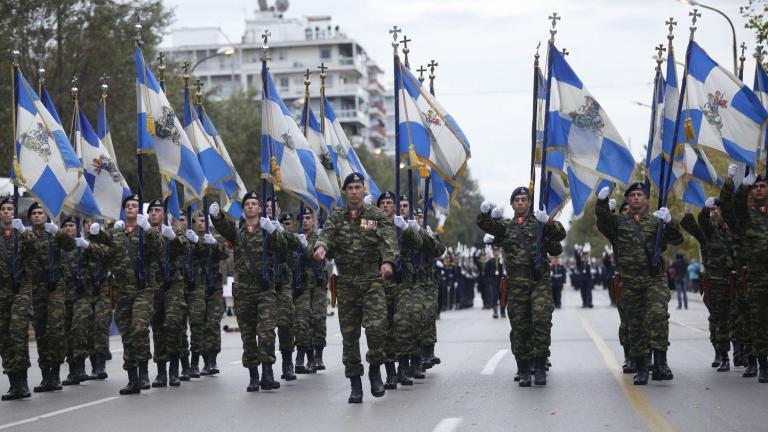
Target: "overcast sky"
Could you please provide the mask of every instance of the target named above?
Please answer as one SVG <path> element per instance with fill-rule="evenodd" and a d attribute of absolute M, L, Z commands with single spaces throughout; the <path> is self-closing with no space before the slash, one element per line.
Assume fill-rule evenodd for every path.
<path fill-rule="evenodd" d="M 647 142 L 650 110 L 634 102 L 650 103 L 655 63 L 651 57 L 657 44 L 667 42 L 665 21 L 671 16 L 679 23 L 675 32 L 675 49 L 679 62 L 683 61 L 690 26 L 689 7 L 675 0 L 378 0 L 292 0 L 286 16 L 331 15 L 337 25 L 351 37 L 359 41 L 368 52 L 387 72 L 383 81 L 392 82 L 392 53 L 388 31 L 392 25 L 399 25 L 411 40 L 411 63 L 414 68 L 434 58 L 437 62 L 436 96 L 458 122 L 470 141 L 472 156 L 469 166 L 484 195 L 494 203 L 507 203 L 513 187 L 528 184 L 530 152 L 532 71 L 533 55 L 538 41 L 544 46 L 549 36 L 549 15 L 556 10 L 563 18 L 558 23 L 556 45 L 569 51 L 568 61 L 585 85 L 603 106 L 637 159 L 644 158 L 643 145 Z M 239 42 L 244 26 L 244 18 L 259 7 L 256 1 L 232 0 L 166 0 L 166 4 L 176 10 L 176 21 L 172 27 L 188 27 L 218 25 L 231 40 Z M 695 39 L 716 60 L 728 68 L 732 67 L 732 40 L 730 28 L 724 18 L 708 10 L 702 10 Z M 753 33 L 744 29 L 738 8 L 748 0 L 709 0 L 707 4 L 722 10 L 734 20 L 739 44 L 746 41 L 749 55 L 754 49 Z M 744 79 L 751 88 L 754 72 L 754 60 L 748 55 Z"/>

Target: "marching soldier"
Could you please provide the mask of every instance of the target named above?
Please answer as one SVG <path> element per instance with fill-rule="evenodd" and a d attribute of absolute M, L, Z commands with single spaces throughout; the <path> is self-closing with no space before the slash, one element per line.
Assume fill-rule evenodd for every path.
<path fill-rule="evenodd" d="M 560 241 L 565 238 L 565 230 L 559 222 L 550 219 L 545 211 L 535 210 L 532 215 L 529 211 L 531 203 L 529 190 L 524 187 L 519 187 L 513 191 L 510 201 L 516 216 L 513 220 L 504 219 L 502 210 L 499 206 L 491 210 L 490 202 L 481 203 L 478 225 L 482 230 L 493 236 L 494 242 L 503 248 L 508 279 L 507 306 L 511 327 L 510 338 L 518 369 L 520 387 L 531 387 L 530 362 L 533 358 L 534 374 L 534 385 L 546 385 L 546 363 L 550 354 L 552 315 L 554 309 L 548 259 L 546 255 L 556 256 L 562 253 Z M 542 224 L 543 237 L 541 269 L 537 272 L 535 258 L 538 224 Z"/>
<path fill-rule="evenodd" d="M 254 192 L 247 192 L 241 201 L 244 217 L 239 229 L 221 215 L 218 203 L 211 204 L 209 214 L 218 233 L 231 244 L 234 249 L 236 274 L 236 284 L 233 288 L 233 293 L 238 324 L 243 345 L 242 365 L 249 369 L 250 380 L 246 391 L 272 390 L 279 389 L 280 383 L 274 380 L 272 366 L 275 362 L 274 347 L 275 340 L 276 294 L 272 283 L 274 274 L 271 269 L 271 252 L 282 252 L 287 248 L 285 238 L 278 233 L 274 224 L 266 217 L 259 217 L 261 209 L 259 195 Z M 258 369 L 258 365 L 262 365 L 262 376 L 260 381 Z M 269 248 L 266 252 L 265 245 Z"/>
<path fill-rule="evenodd" d="M 504 275 L 504 269 L 501 260 L 501 249 L 498 247 L 493 247 L 493 256 L 484 263 L 484 288 L 491 304 L 493 312 L 492 317 L 497 320 L 499 316 L 499 288 Z M 560 304 L 556 303 L 556 307 Z M 502 313 L 504 310 L 502 307 Z"/>
<path fill-rule="evenodd" d="M 318 262 L 305 256 L 303 266 L 305 274 L 304 278 L 308 283 L 311 291 L 310 334 L 311 345 L 306 351 L 308 372 L 311 367 L 318 371 L 326 369 L 323 360 L 323 351 L 326 345 L 326 326 L 328 298 L 327 293 L 328 278 L 325 270 L 326 262 L 322 261 Z M 305 208 L 303 215 L 299 216 L 303 218 L 303 234 L 307 242 L 306 251 L 312 251 L 317 240 L 319 231 L 316 230 L 315 216 L 310 208 Z"/>
<path fill-rule="evenodd" d="M 345 368 L 345 376 L 350 379 L 351 389 L 348 403 L 361 403 L 363 398 L 361 377 L 364 372 L 360 354 L 359 342 L 361 327 L 365 327 L 368 349 L 366 359 L 369 364 L 369 377 L 372 395 L 377 398 L 385 395 L 380 369 L 386 358 L 385 351 L 387 322 L 386 315 L 386 299 L 381 278 L 392 278 L 398 253 L 393 224 L 384 212 L 363 202 L 365 191 L 365 177 L 359 173 L 352 173 L 345 178 L 342 189 L 346 199 L 346 205 L 330 214 L 321 234 L 315 244 L 313 257 L 316 261 L 323 261 L 327 256 L 334 257 L 339 272 L 338 282 L 339 318 L 343 342 L 343 361 Z"/>
<path fill-rule="evenodd" d="M 8 392 L 2 395 L 2 401 L 28 398 L 31 396 L 28 386 L 27 373 L 30 366 L 29 354 L 28 331 L 32 308 L 30 285 L 23 282 L 20 263 L 22 255 L 21 244 L 21 237 L 27 229 L 20 219 L 14 219 L 14 204 L 11 197 L 4 197 L 0 202 L 0 222 L 2 226 L 2 233 L 0 237 L 0 247 L 4 256 L 0 263 L 0 356 L 2 360 L 2 367 L 9 379 L 10 385 Z"/>
<path fill-rule="evenodd" d="M 92 372 L 88 379 L 95 380 L 102 380 L 108 377 L 106 370 L 106 361 L 111 354 L 109 347 L 109 331 L 113 317 L 112 311 L 113 307 L 113 293 L 111 293 L 111 285 L 109 281 L 110 265 L 110 251 L 108 247 L 102 245 L 103 251 L 99 259 L 90 259 L 86 275 L 92 287 L 91 305 L 93 313 L 93 319 L 90 331 L 89 345 L 90 349 L 90 360 L 92 368 Z M 93 236 L 97 236 L 103 227 L 87 218 L 83 222 L 83 230 Z"/>
<path fill-rule="evenodd" d="M 658 263 L 658 269 L 652 261 L 660 222 L 666 223 L 661 250 L 665 250 L 667 244 L 682 244 L 683 238 L 674 222 L 668 209 L 663 207 L 653 213 L 653 217 L 647 214 L 648 202 L 648 193 L 643 182 L 634 182 L 624 193 L 629 209 L 627 215 L 614 214 L 609 210 L 608 198 L 611 188 L 605 187 L 599 191 L 596 212 L 597 219 L 608 239 L 613 240 L 617 261 L 617 269 L 621 274 L 622 279 L 621 290 L 627 316 L 631 355 L 635 362 L 637 371 L 633 381 L 635 385 L 647 385 L 649 371 L 648 364 L 649 346 L 653 353 L 653 380 L 670 380 L 674 377 L 667 363 L 666 356 L 669 344 L 669 314 L 667 310 L 670 294 L 664 276 L 663 263 Z"/>
<path fill-rule="evenodd" d="M 187 214 L 180 214 L 178 227 L 180 231 L 184 232 L 188 240 L 187 248 L 183 256 L 177 257 L 177 265 L 182 271 L 184 282 L 184 301 L 186 305 L 183 316 L 181 328 L 181 351 L 180 358 L 181 370 L 179 376 L 180 381 L 187 381 L 191 378 L 200 378 L 200 372 L 197 368 L 199 361 L 199 354 L 202 350 L 204 302 L 203 285 L 199 284 L 199 276 L 200 270 L 196 256 L 196 252 L 200 244 L 200 238 L 193 228 L 194 220 L 187 221 Z M 198 355 L 197 362 L 191 362 L 195 366 L 190 366 L 190 350 Z M 189 327 L 189 336 L 187 336 L 187 327 Z"/>

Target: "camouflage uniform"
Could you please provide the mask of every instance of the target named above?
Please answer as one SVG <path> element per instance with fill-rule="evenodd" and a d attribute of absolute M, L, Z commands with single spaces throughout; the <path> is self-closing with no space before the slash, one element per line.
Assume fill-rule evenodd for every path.
<path fill-rule="evenodd" d="M 312 345 L 317 349 L 322 350 L 326 345 L 326 337 L 327 331 L 326 322 L 327 318 L 328 296 L 328 279 L 326 269 L 326 262 L 314 263 L 313 272 L 314 282 L 311 286 L 312 293 L 311 306 L 311 335 Z M 314 250 L 313 245 L 317 238 L 316 234 L 312 233 L 308 239 L 308 250 Z"/>
<path fill-rule="evenodd" d="M 23 283 L 20 264 L 23 254 L 21 236 L 13 229 L 4 229 L 0 236 L 0 247 L 3 253 L 3 257 L 0 261 L 0 356 L 2 360 L 2 368 L 6 374 L 25 372 L 30 367 L 28 334 L 29 324 L 32 314 L 31 285 Z M 16 263 L 12 262 L 14 239 L 18 235 L 18 246 L 16 258 Z M 12 282 L 12 275 L 10 270 L 15 268 L 17 272 L 16 286 Z"/>
<path fill-rule="evenodd" d="M 294 233 L 285 231 L 280 235 L 286 239 L 286 249 L 281 252 L 273 251 L 273 264 L 277 269 L 277 276 L 274 282 L 276 289 L 277 313 L 276 320 L 279 343 L 279 350 L 282 352 L 292 352 L 295 346 L 295 330 L 294 325 L 296 312 L 294 304 L 294 275 L 295 261 L 291 265 L 290 261 L 294 260 L 293 255 L 294 251 L 300 246 L 298 238 Z"/>
<path fill-rule="evenodd" d="M 399 357 L 407 355 L 420 356 L 421 352 L 416 327 L 423 324 L 423 307 L 415 290 L 419 254 L 423 242 L 421 236 L 412 229 L 405 229 L 400 236 L 400 255 L 398 280 L 387 280 L 383 281 L 387 306 L 387 343 L 385 349 L 388 361 L 396 361 Z"/>
<path fill-rule="evenodd" d="M 631 357 L 631 351 L 625 302 L 623 296 L 615 302 L 619 316 L 620 322 L 618 331 L 618 335 L 620 344 L 623 348 L 625 355 L 625 366 L 630 370 L 632 369 L 632 365 L 627 365 L 626 363 Z M 614 254 L 614 261 L 618 260 L 617 253 L 618 249 L 615 244 L 616 240 L 615 233 L 611 231 L 610 224 L 606 225 L 604 219 L 599 219 L 596 224 L 599 232 L 609 240 Z M 622 290 L 620 286 L 618 290 Z"/>
<path fill-rule="evenodd" d="M 200 281 L 200 271 L 199 262 L 196 258 L 196 252 L 202 243 L 201 239 L 195 244 L 189 242 L 184 255 L 177 257 L 177 266 L 181 269 L 184 281 L 184 301 L 185 305 L 181 328 L 181 358 L 188 358 L 190 351 L 200 353 L 202 349 L 204 328 L 203 317 L 205 310 L 204 275 L 202 285 Z M 189 328 L 189 337 L 187 333 L 187 324 Z"/>
<path fill-rule="evenodd" d="M 355 377 L 363 374 L 359 343 L 361 327 L 365 327 L 368 349 L 366 361 L 373 366 L 379 366 L 385 361 L 386 327 L 386 301 L 382 279 L 379 274 L 381 262 L 394 264 L 398 258 L 398 249 L 395 240 L 394 225 L 384 212 L 370 205 L 365 205 L 355 212 L 345 207 L 337 210 L 330 214 L 316 243 L 314 248 L 323 247 L 328 253 L 328 258 L 333 257 L 339 272 L 337 290 L 340 327 L 343 340 L 343 360 L 346 377 Z"/>
<path fill-rule="evenodd" d="M 293 248 L 287 263 L 288 265 L 288 271 L 292 276 L 291 291 L 293 299 L 294 311 L 294 324 L 293 328 L 295 339 L 295 344 L 297 348 L 306 350 L 312 348 L 311 327 L 312 288 L 315 283 L 315 278 L 313 272 L 315 262 L 310 258 L 299 248 Z M 297 262 L 301 258 L 301 264 L 300 275 L 298 275 L 299 281 L 296 280 L 297 274 Z M 298 287 L 295 285 L 299 283 Z"/>
<path fill-rule="evenodd" d="M 93 312 L 93 325 L 91 331 L 91 340 L 90 345 L 93 353 L 97 354 L 105 358 L 110 355 L 109 342 L 109 331 L 112 320 L 112 308 L 110 296 L 110 288 L 114 283 L 109 275 L 110 269 L 109 251 L 106 250 L 101 260 L 92 260 L 89 270 L 89 276 L 92 286 L 92 294 L 91 301 Z"/>
<path fill-rule="evenodd" d="M 156 287 L 154 294 L 153 307 L 152 329 L 154 352 L 154 363 L 168 362 L 172 357 L 180 357 L 182 350 L 182 337 L 184 329 L 184 313 L 186 309 L 184 276 L 178 261 L 180 257 L 184 257 L 188 247 L 189 242 L 184 233 L 178 229 L 174 229 L 175 237 L 171 240 L 161 236 L 161 253 L 153 263 L 151 277 Z"/>
<path fill-rule="evenodd" d="M 435 275 L 435 261 L 445 253 L 446 249 L 437 236 L 433 237 L 429 236 L 426 230 L 421 229 L 420 234 L 424 240 L 422 251 L 422 255 L 419 265 L 416 287 L 423 293 L 423 301 L 422 305 L 424 312 L 424 330 L 421 335 L 421 348 L 432 350 L 437 341 L 436 326 L 436 321 L 438 317 L 438 290 L 437 281 Z M 428 356 L 434 356 L 434 352 L 430 352 Z"/>
<path fill-rule="evenodd" d="M 197 284 L 200 288 L 199 291 L 202 309 L 202 332 L 199 351 L 195 351 L 196 345 L 194 335 L 192 341 L 192 352 L 219 353 L 221 349 L 221 331 L 220 324 L 224 309 L 223 298 L 223 278 L 219 266 L 220 262 L 226 260 L 229 255 L 227 244 L 223 238 L 215 235 L 217 241 L 216 245 L 208 245 L 201 241 L 197 245 L 195 252 L 198 273 Z M 209 256 L 211 272 L 210 285 L 208 279 L 208 268 Z"/>

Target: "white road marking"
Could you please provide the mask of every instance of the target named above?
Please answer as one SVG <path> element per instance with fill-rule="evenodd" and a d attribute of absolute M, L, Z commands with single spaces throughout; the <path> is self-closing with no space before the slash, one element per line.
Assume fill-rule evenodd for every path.
<path fill-rule="evenodd" d="M 114 349 L 109 351 L 114 354 L 122 353 L 123 351 L 123 349 Z"/>
<path fill-rule="evenodd" d="M 0 430 L 8 429 L 17 426 L 52 417 L 74 411 L 80 409 L 85 408 L 118 399 L 118 397 L 109 397 L 84 404 L 74 406 L 33 417 L 15 422 L 2 425 L 0 425 Z"/>
<path fill-rule="evenodd" d="M 491 357 L 485 365 L 481 372 L 480 371 L 481 375 L 490 375 L 494 374 L 496 368 L 500 361 L 509 353 L 508 349 L 501 349 Z"/>
<path fill-rule="evenodd" d="M 707 333 L 709 332 L 698 328 L 685 324 L 679 321 L 670 319 L 669 321 L 672 323 L 688 329 L 699 333 Z"/>
<path fill-rule="evenodd" d="M 334 334 L 333 337 L 340 337 L 342 335 L 341 332 L 338 332 Z"/>
<path fill-rule="evenodd" d="M 237 360 L 229 363 L 230 365 L 234 365 L 241 364 L 242 362 L 242 360 Z"/>
<path fill-rule="evenodd" d="M 448 417 L 450 418 L 445 418 L 440 421 L 433 430 L 433 432 L 452 432 L 458 430 L 458 427 L 462 421 L 462 417 Z"/>

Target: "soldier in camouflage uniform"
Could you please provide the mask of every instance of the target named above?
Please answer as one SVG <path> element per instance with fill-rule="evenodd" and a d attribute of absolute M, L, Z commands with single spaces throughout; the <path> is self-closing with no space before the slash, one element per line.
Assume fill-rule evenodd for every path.
<path fill-rule="evenodd" d="M 200 246 L 199 237 L 188 222 L 186 214 L 180 214 L 178 227 L 180 231 L 184 232 L 188 240 L 187 248 L 183 256 L 177 257 L 177 265 L 182 271 L 184 282 L 184 301 L 186 306 L 183 314 L 181 330 L 181 349 L 180 358 L 181 370 L 179 376 L 180 381 L 188 381 L 192 378 L 200 378 L 200 372 L 189 365 L 190 350 L 198 354 L 202 348 L 203 330 L 204 298 L 203 285 L 198 284 L 198 279 L 200 270 L 195 255 L 196 250 Z M 189 338 L 187 334 L 187 325 L 189 329 Z"/>
<path fill-rule="evenodd" d="M 198 376 L 203 375 L 209 376 L 218 374 L 217 359 L 218 354 L 221 350 L 221 331 L 220 324 L 224 308 L 223 291 L 223 277 L 220 270 L 220 263 L 228 258 L 229 254 L 227 244 L 221 236 L 215 236 L 206 230 L 206 223 L 205 216 L 200 213 L 195 220 L 194 230 L 201 239 L 197 244 L 195 252 L 196 266 L 198 271 L 197 282 L 202 301 L 202 337 L 200 351 L 195 351 L 195 343 L 193 338 L 191 370 Z M 202 370 L 198 370 L 198 361 L 201 354 L 204 361 L 204 366 Z"/>
<path fill-rule="evenodd" d="M 750 313 L 752 342 L 752 356 L 756 357 L 758 365 L 758 382 L 763 383 L 768 383 L 768 261 L 766 257 L 768 253 L 768 181 L 763 176 L 758 177 L 751 173 L 745 177 L 741 185 L 734 195 L 733 209 L 737 220 L 742 228 L 744 244 L 749 245 L 749 253 L 746 257 L 748 269 L 748 290 L 747 295 Z M 748 202 L 748 195 L 752 200 L 752 206 Z M 729 174 L 733 169 L 729 166 Z"/>
<path fill-rule="evenodd" d="M 381 278 L 391 278 L 399 255 L 393 224 L 381 210 L 363 202 L 365 191 L 365 177 L 359 173 L 353 173 L 345 178 L 342 188 L 346 199 L 346 205 L 330 214 L 314 248 L 314 260 L 323 261 L 327 255 L 334 258 L 338 269 L 338 297 L 339 319 L 343 342 L 343 353 L 342 358 L 345 368 L 345 376 L 350 379 L 351 391 L 348 403 L 361 403 L 363 395 L 361 377 L 364 371 L 361 360 L 359 342 L 361 327 L 365 327 L 368 349 L 366 359 L 369 364 L 369 378 L 373 397 L 381 397 L 386 393 L 381 376 L 381 365 L 385 361 L 386 327 L 386 299 Z"/>
<path fill-rule="evenodd" d="M 635 385 L 647 385 L 649 371 L 647 357 L 651 347 L 654 358 L 652 380 L 672 380 L 673 375 L 667 363 L 666 356 L 669 344 L 669 314 L 667 310 L 670 294 L 666 281 L 662 261 L 654 268 L 652 261 L 658 231 L 661 221 L 665 224 L 663 242 L 660 246 L 662 251 L 666 249 L 666 244 L 681 245 L 683 238 L 666 207 L 662 207 L 651 216 L 647 214 L 648 196 L 644 183 L 635 182 L 624 193 L 630 210 L 626 216 L 610 213 L 608 198 L 611 188 L 605 187 L 599 191 L 596 207 L 597 220 L 608 239 L 613 239 L 616 256 L 617 269 L 622 275 L 622 297 L 626 307 L 631 355 L 635 360 L 637 371 L 633 381 Z"/>
<path fill-rule="evenodd" d="M 150 264 L 160 259 L 163 252 L 163 243 L 161 235 L 157 230 L 152 229 L 146 216 L 141 213 L 141 203 L 138 195 L 133 194 L 124 198 L 122 204 L 126 221 L 116 221 L 112 230 L 101 230 L 98 234 L 89 236 L 90 240 L 108 247 L 112 275 L 115 300 L 115 320 L 121 335 L 123 347 L 123 368 L 127 373 L 129 380 L 127 385 L 119 391 L 120 395 L 138 394 L 142 390 L 149 390 L 148 362 L 152 355 L 150 351 L 149 328 L 152 316 L 154 296 L 154 284 L 151 279 Z"/>
<path fill-rule="evenodd" d="M 435 365 L 441 364 L 441 359 L 435 355 L 434 349 L 437 341 L 436 322 L 439 318 L 438 293 L 439 289 L 436 274 L 436 262 L 445 254 L 446 249 L 436 234 L 431 229 L 428 225 L 419 231 L 423 239 L 423 244 L 419 266 L 416 286 L 424 293 L 424 314 L 425 324 L 421 339 L 421 346 L 424 369 L 429 369 Z M 416 209 L 416 218 L 419 225 L 423 225 L 423 214 L 421 210 Z"/>
<path fill-rule="evenodd" d="M 60 230 L 56 224 L 48 222 L 45 212 L 36 201 L 29 207 L 28 216 L 32 224 L 32 229 L 25 231 L 22 236 L 22 264 L 25 275 L 24 282 L 28 285 L 32 295 L 33 313 L 33 325 L 35 332 L 39 357 L 38 361 L 43 377 L 41 384 L 34 388 L 34 392 L 46 392 L 56 390 L 61 390 L 60 367 L 65 355 L 65 344 L 64 321 L 65 309 L 64 298 L 65 282 L 62 276 L 61 252 L 75 249 L 75 240 Z"/>
<path fill-rule="evenodd" d="M 4 256 L 0 261 L 0 356 L 4 373 L 8 376 L 10 384 L 9 391 L 2 395 L 2 400 L 14 400 L 27 398 L 31 396 L 28 388 L 27 371 L 30 367 L 28 335 L 29 324 L 32 313 L 32 304 L 30 286 L 22 282 L 21 266 L 20 261 L 22 256 L 21 243 L 21 236 L 26 229 L 21 220 L 14 218 L 14 205 L 11 197 L 4 197 L 0 203 L 0 220 L 2 231 L 0 235 L 0 247 Z M 14 244 L 17 248 L 14 254 Z"/>
<path fill-rule="evenodd" d="M 497 207 L 492 210 L 489 202 L 482 203 L 477 221 L 480 228 L 492 236 L 494 244 L 502 247 L 505 254 L 505 264 L 509 280 L 507 298 L 508 315 L 511 325 L 510 340 L 517 363 L 520 387 L 530 387 L 530 362 L 533 358 L 534 374 L 534 385 L 546 385 L 546 362 L 550 354 L 552 315 L 554 309 L 550 276 L 548 255 L 557 256 L 563 252 L 560 243 L 565 237 L 565 230 L 559 222 L 550 220 L 546 212 L 539 210 L 529 213 L 530 195 L 528 188 L 519 187 L 513 191 L 510 201 L 515 213 L 514 220 L 503 219 L 503 210 Z M 542 224 L 542 255 L 539 269 L 536 268 L 537 227 Z"/>
<path fill-rule="evenodd" d="M 95 380 L 102 380 L 108 377 L 105 366 L 107 358 L 111 355 L 109 348 L 109 331 L 112 320 L 112 309 L 109 284 L 110 254 L 109 248 L 102 245 L 103 251 L 99 259 L 91 259 L 86 276 L 90 282 L 92 290 L 92 295 L 90 300 L 93 313 L 93 317 L 89 340 L 90 360 L 92 368 L 92 372 L 88 379 Z M 98 235 L 102 228 L 99 224 L 84 218 L 83 230 L 91 235 Z"/>
<path fill-rule="evenodd" d="M 272 283 L 273 275 L 270 257 L 272 251 L 281 252 L 286 249 L 286 239 L 277 232 L 274 224 L 266 217 L 258 218 L 261 210 L 259 194 L 249 191 L 242 199 L 244 220 L 238 228 L 231 222 L 224 219 L 216 202 L 211 205 L 209 213 L 216 229 L 234 248 L 236 275 L 236 285 L 232 286 L 238 324 L 243 345 L 242 365 L 249 369 L 250 381 L 247 388 L 248 392 L 258 391 L 260 386 L 265 390 L 272 390 L 280 388 L 280 383 L 274 380 L 272 366 L 275 362 L 274 349 L 275 338 L 276 294 Z M 259 380 L 258 364 L 262 364 L 262 376 Z M 269 248 L 265 255 L 265 247 Z"/>
<path fill-rule="evenodd" d="M 730 333 L 731 283 L 735 281 L 735 271 L 733 255 L 733 239 L 728 225 L 723 221 L 720 201 L 710 196 L 705 202 L 705 206 L 698 215 L 698 221 L 693 217 L 690 207 L 686 207 L 686 213 L 680 223 L 681 227 L 694 237 L 699 242 L 704 266 L 706 270 L 704 289 L 705 303 L 709 311 L 710 337 L 716 351 L 718 360 L 717 371 L 722 372 L 730 370 L 729 352 L 730 346 Z"/>
<path fill-rule="evenodd" d="M 320 371 L 326 369 L 323 360 L 323 351 L 326 344 L 326 326 L 328 297 L 327 296 L 327 279 L 325 269 L 326 261 L 317 262 L 313 259 L 305 255 L 303 263 L 303 281 L 308 285 L 303 289 L 308 289 L 310 293 L 309 328 L 309 336 L 310 344 L 306 349 L 307 366 L 306 367 L 307 373 L 312 373 L 312 370 Z M 304 249 L 312 252 L 319 233 L 315 229 L 315 217 L 311 209 L 305 208 L 302 216 L 303 220 L 302 229 L 307 245 Z M 297 352 L 297 360 L 300 357 Z"/>
<path fill-rule="evenodd" d="M 152 264 L 150 277 L 154 282 L 156 288 L 154 293 L 152 327 L 154 358 L 157 368 L 157 375 L 151 387 L 180 386 L 179 366 L 182 349 L 182 334 L 184 330 L 184 313 L 186 309 L 184 278 L 178 259 L 185 257 L 188 249 L 189 240 L 184 232 L 165 223 L 165 210 L 163 201 L 156 199 L 149 203 L 148 216 L 150 223 L 162 236 L 162 254 Z"/>

